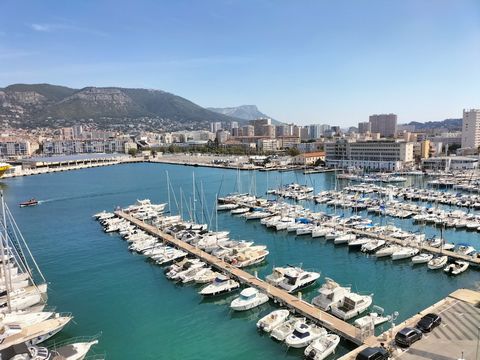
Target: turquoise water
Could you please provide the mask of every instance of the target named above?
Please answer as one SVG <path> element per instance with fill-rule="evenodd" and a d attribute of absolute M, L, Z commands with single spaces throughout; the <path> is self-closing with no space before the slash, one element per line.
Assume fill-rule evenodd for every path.
<path fill-rule="evenodd" d="M 216 220 L 210 216 L 217 195 L 238 190 L 237 171 L 156 164 L 131 164 L 4 180 L 0 182 L 8 202 L 40 266 L 49 282 L 49 304 L 59 311 L 72 311 L 76 320 L 60 334 L 59 338 L 103 333 L 96 352 L 105 352 L 108 359 L 280 359 L 300 359 L 302 351 L 290 350 L 257 332 L 255 324 L 258 318 L 273 309 L 273 304 L 245 313 L 233 314 L 228 305 L 235 295 L 204 301 L 195 286 L 178 286 L 165 279 L 162 268 L 146 262 L 143 257 L 129 253 L 125 242 L 117 235 L 105 234 L 91 215 L 99 211 L 133 203 L 136 199 L 149 198 L 154 202 L 166 202 L 168 198 L 166 188 L 166 170 L 169 175 L 179 203 L 182 189 L 183 206 L 178 205 L 186 217 L 192 191 L 192 174 L 194 170 L 198 192 L 203 188 L 205 201 L 196 197 L 197 218 L 202 221 L 201 203 L 208 211 L 203 212 L 203 220 L 215 226 Z M 343 284 L 349 284 L 361 293 L 374 293 L 374 303 L 385 308 L 387 313 L 400 312 L 399 320 L 405 319 L 460 287 L 475 288 L 480 279 L 478 271 L 470 270 L 458 277 L 449 277 L 440 272 L 429 272 L 425 266 L 412 267 L 409 261 L 394 262 L 375 259 L 325 241 L 269 231 L 257 222 L 249 222 L 222 212 L 218 217 L 218 228 L 228 230 L 234 239 L 248 239 L 268 246 L 270 253 L 266 264 L 257 268 L 260 276 L 268 274 L 273 266 L 302 263 L 304 268 L 317 270 Z M 242 191 L 256 190 L 260 196 L 270 186 L 296 181 L 314 185 L 316 191 L 334 187 L 334 174 L 315 174 L 307 177 L 294 173 L 264 173 L 240 172 Z M 444 233 L 449 242 L 470 242 L 480 250 L 480 237 L 477 233 L 449 230 Z M 16 204 L 33 196 L 43 202 L 37 207 L 20 209 Z M 423 229 L 412 225 L 411 220 L 388 219 L 408 229 Z M 333 359 L 352 348 L 347 344 L 342 343 Z M 316 287 L 303 294 L 308 300 L 315 295 Z M 439 233 L 434 228 L 425 227 L 427 234 Z M 314 207 L 313 203 L 305 202 L 305 207 Z M 172 212 L 177 212 L 177 205 L 172 205 Z M 382 220 L 374 217 L 375 223 Z"/>

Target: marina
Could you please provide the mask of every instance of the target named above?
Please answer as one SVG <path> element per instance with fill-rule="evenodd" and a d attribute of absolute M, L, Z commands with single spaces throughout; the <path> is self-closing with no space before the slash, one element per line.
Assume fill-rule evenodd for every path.
<path fill-rule="evenodd" d="M 34 195 L 41 203 L 35 208 L 12 208 L 20 222 L 24 212 L 30 213 L 30 223 L 22 223 L 22 229 L 32 235 L 34 226 L 38 234 L 32 238 L 42 261 L 50 268 L 47 259 L 62 249 L 68 249 L 76 259 L 72 259 L 72 278 L 78 278 L 84 289 L 89 283 L 86 279 L 85 266 L 97 268 L 99 261 L 106 265 L 101 268 L 110 270 L 96 273 L 100 281 L 110 285 L 98 294 L 99 309 L 89 309 L 87 314 L 85 305 L 73 298 L 80 296 L 73 291 L 65 296 L 51 295 L 56 303 L 73 310 L 76 316 L 85 319 L 95 316 L 102 321 L 102 327 L 93 327 L 82 320 L 72 335 L 102 331 L 102 340 L 96 347 L 114 358 L 130 358 L 134 353 L 116 351 L 118 341 L 131 341 L 159 356 L 167 354 L 193 359 L 202 354 L 214 359 L 224 358 L 224 349 L 265 358 L 302 358 L 304 349 L 288 349 L 259 335 L 255 328 L 256 321 L 277 307 L 266 304 L 257 309 L 232 313 L 229 306 L 239 293 L 199 301 L 198 292 L 166 280 L 161 267 L 144 265 L 144 256 L 132 256 L 116 241 L 108 241 L 109 236 L 119 236 L 99 232 L 96 224 L 91 222 L 91 215 L 118 204 L 125 206 L 137 198 L 149 197 L 159 202 L 167 202 L 169 196 L 165 185 L 165 171 L 175 180 L 177 201 L 179 200 L 179 188 L 183 189 L 183 218 L 189 218 L 188 204 L 192 186 L 192 168 L 180 166 L 156 164 L 132 164 L 84 170 L 35 177 L 35 183 L 40 182 L 41 190 L 26 177 L 19 183 L 14 179 L 2 181 L 9 186 L 9 202 L 15 205 Z M 255 245 L 266 245 L 270 253 L 266 262 L 248 269 L 251 277 L 256 271 L 261 279 L 272 272 L 272 267 L 303 263 L 303 268 L 321 271 L 322 277 L 317 284 L 322 284 L 324 276 L 332 277 L 341 284 L 353 284 L 352 290 L 374 293 L 374 303 L 383 306 L 387 315 L 397 310 L 400 314 L 397 323 L 404 320 L 461 287 L 472 287 L 479 274 L 472 268 L 455 277 L 428 271 L 426 266 L 413 267 L 406 260 L 395 263 L 375 260 L 358 251 L 353 252 L 346 246 L 335 246 L 333 242 L 301 236 L 285 231 L 272 231 L 261 225 L 259 221 L 246 221 L 243 217 L 232 216 L 227 212 L 218 212 L 218 220 L 222 230 L 230 230 L 230 239 L 246 239 L 255 241 Z M 150 347 L 146 337 L 140 332 L 128 340 L 124 332 L 118 331 L 109 325 L 115 316 L 123 316 L 131 311 L 127 295 L 133 292 L 142 295 L 144 308 L 138 310 L 146 331 L 150 333 L 173 332 L 169 344 L 163 350 Z M 208 207 L 212 211 L 216 193 L 224 194 L 234 190 L 237 174 L 233 171 L 199 168 L 194 171 L 199 190 L 203 183 L 206 201 L 203 208 Z M 315 178 L 315 192 L 333 188 L 332 174 L 309 174 Z M 73 232 L 53 226 L 49 218 L 57 218 L 70 207 L 77 209 L 65 223 Z M 264 193 L 275 178 L 275 171 L 268 176 L 256 174 L 257 193 Z M 194 350 L 182 345 L 175 334 L 188 329 L 197 337 L 187 342 L 198 347 Z M 159 320 L 185 316 L 196 319 L 175 329 Z M 354 348 L 342 339 L 331 359 L 341 357 Z M 212 338 L 197 341 L 206 322 L 218 330 Z M 309 303 L 317 294 L 317 285 L 302 291 L 302 299 Z M 458 232 L 459 241 L 470 242 L 478 248 L 472 232 Z M 55 241 L 55 248 L 42 241 L 41 234 L 46 234 L 47 229 Z M 427 286 L 431 291 L 420 294 L 412 301 L 410 294 L 415 289 Z M 242 184 L 253 183 L 251 172 L 241 172 Z M 68 287 L 68 282 L 55 277 L 49 269 L 50 277 L 60 286 Z M 112 184 L 107 179 L 120 176 L 127 177 L 120 184 Z M 283 173 L 284 182 L 295 180 L 295 173 Z M 197 196 L 197 218 L 201 224 L 202 207 Z M 100 181 L 96 185 L 82 181 L 92 175 Z M 111 295 L 123 300 L 110 307 Z M 128 289 L 119 274 L 130 279 Z M 110 192 L 105 193 L 99 189 L 108 183 Z M 248 349 L 240 351 L 239 343 L 248 344 Z M 215 227 L 205 213 L 205 222 Z M 447 230 L 443 233 L 448 240 L 451 230 Z M 70 193 L 75 183 L 75 197 Z M 316 207 L 328 209 L 311 203 L 312 210 Z M 173 205 L 173 215 L 177 214 L 177 207 Z M 220 342 L 225 345 L 220 348 L 214 346 Z M 400 283 L 401 287 L 385 285 Z M 96 255 L 90 259 L 94 247 Z M 383 332 L 381 324 L 377 333 Z M 16 194 L 16 187 L 23 190 Z M 64 186 L 60 182 L 73 184 Z M 383 330 L 390 326 L 387 322 Z"/>

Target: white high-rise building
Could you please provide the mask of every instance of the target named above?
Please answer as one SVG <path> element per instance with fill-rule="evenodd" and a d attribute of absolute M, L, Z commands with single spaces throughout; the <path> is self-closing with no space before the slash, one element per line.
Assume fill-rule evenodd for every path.
<path fill-rule="evenodd" d="M 480 109 L 472 109 L 468 110 L 463 110 L 462 133 L 462 148 L 470 148 L 477 149 L 480 145 Z"/>
<path fill-rule="evenodd" d="M 393 114 L 382 114 L 378 115 L 372 115 L 368 118 L 371 125 L 370 131 L 373 133 L 379 133 L 383 137 L 394 137 L 396 133 L 397 127 L 397 115 Z"/>
<path fill-rule="evenodd" d="M 216 131 L 222 130 L 222 123 L 220 122 L 213 122 L 211 123 L 210 124 L 210 131 L 215 134 L 218 132 Z"/>

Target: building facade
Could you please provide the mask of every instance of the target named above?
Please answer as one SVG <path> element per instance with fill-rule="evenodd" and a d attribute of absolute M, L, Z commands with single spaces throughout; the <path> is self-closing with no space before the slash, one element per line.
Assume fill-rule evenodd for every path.
<path fill-rule="evenodd" d="M 461 144 L 462 148 L 470 148 L 477 149 L 480 145 L 480 109 L 472 109 L 468 110 L 463 110 L 462 133 L 462 140 Z"/>
<path fill-rule="evenodd" d="M 26 140 L 18 139 L 14 139 L 8 138 L 4 139 L 0 138 L 0 157 L 17 156 L 30 156 L 38 147 L 38 143 L 36 147 L 31 145 L 30 141 Z"/>
<path fill-rule="evenodd" d="M 382 137 L 394 137 L 396 133 L 397 129 L 397 115 L 393 114 L 376 114 L 369 117 L 369 121 L 371 128 L 371 132 L 380 133 Z"/>
<path fill-rule="evenodd" d="M 326 161 L 328 167 L 360 169 L 381 171 L 385 170 L 392 171 L 400 170 L 413 163 L 414 159 L 413 152 L 413 143 L 389 140 L 381 140 L 361 141 L 351 142 L 344 139 L 341 139 L 334 142 L 325 143 Z"/>

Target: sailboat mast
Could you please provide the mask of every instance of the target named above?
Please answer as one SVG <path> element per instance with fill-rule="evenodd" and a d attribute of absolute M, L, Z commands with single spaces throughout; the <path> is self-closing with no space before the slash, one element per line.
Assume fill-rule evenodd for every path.
<path fill-rule="evenodd" d="M 167 170 L 166 172 L 166 176 L 167 188 L 168 206 L 168 210 L 171 214 L 172 213 L 171 206 L 170 191 L 170 187 L 169 174 Z"/>
<path fill-rule="evenodd" d="M 5 285 L 7 301 L 7 306 L 10 313 L 11 309 L 10 291 L 9 287 L 10 283 L 9 278 L 10 276 L 8 266 L 5 265 L 5 261 L 8 260 L 8 256 L 5 254 L 4 245 L 4 239 L 6 245 L 7 243 L 8 234 L 7 229 L 6 214 L 5 203 L 4 199 L 3 190 L 0 190 L 1 203 L 2 213 L 2 219 L 4 227 L 4 233 L 3 237 L 0 237 L 0 251 L 2 258 L 1 265 L 2 263 L 2 271 L 4 275 L 5 281 Z"/>
<path fill-rule="evenodd" d="M 193 201 L 193 217 L 192 221 L 195 222 L 196 220 L 196 208 L 195 187 L 195 174 L 196 173 L 192 172 L 192 183 Z"/>

